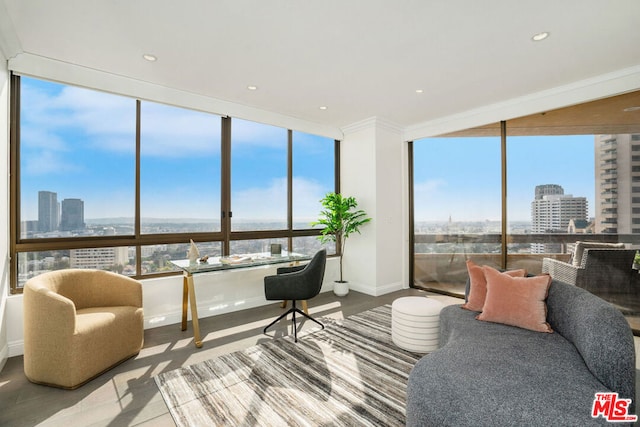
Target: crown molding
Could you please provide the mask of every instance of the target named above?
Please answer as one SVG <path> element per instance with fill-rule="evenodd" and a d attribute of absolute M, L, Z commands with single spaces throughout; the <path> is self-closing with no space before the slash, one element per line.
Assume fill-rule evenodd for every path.
<path fill-rule="evenodd" d="M 403 134 L 403 140 L 408 141 L 445 134 L 510 119 L 578 104 L 625 93 L 640 89 L 640 65 L 638 65 L 569 84 L 511 99 L 453 115 L 407 127 Z"/>
<path fill-rule="evenodd" d="M 0 1 L 0 51 L 3 55 L 5 59 L 10 59 L 22 52 L 22 48 L 7 10 L 4 2 Z"/>
<path fill-rule="evenodd" d="M 377 128 L 401 135 L 404 131 L 404 128 L 400 125 L 391 121 L 377 117 L 372 117 L 365 119 L 343 127 L 341 129 L 345 136 L 346 135 L 368 129 Z"/>

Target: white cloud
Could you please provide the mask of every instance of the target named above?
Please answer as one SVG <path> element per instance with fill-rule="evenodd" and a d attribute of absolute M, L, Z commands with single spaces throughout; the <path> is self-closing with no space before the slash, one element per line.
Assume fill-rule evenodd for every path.
<path fill-rule="evenodd" d="M 135 149 L 135 99 L 72 86 L 63 86 L 59 92 L 48 91 L 43 87 L 29 84 L 27 79 L 23 85 L 23 104 L 30 106 L 22 113 L 23 129 L 38 129 L 41 139 L 30 139 L 31 146 L 50 145 L 49 149 L 63 149 L 64 144 L 80 143 L 102 150 L 133 153 Z M 218 155 L 220 151 L 220 116 L 151 102 L 142 101 L 142 154 L 146 156 L 159 156 L 186 157 L 199 154 Z M 235 149 L 258 147 L 285 149 L 287 142 L 287 129 L 239 119 L 234 119 L 232 126 L 232 138 Z M 300 132 L 295 139 L 301 142 L 308 137 Z M 73 132 L 75 136 L 66 141 L 65 133 Z M 56 140 L 64 143 L 52 144 Z"/>
<path fill-rule="evenodd" d="M 67 85 L 59 93 L 51 93 L 27 83 L 23 85 L 23 104 L 30 106 L 22 113 L 23 131 L 26 135 L 31 131 L 32 138 L 23 138 L 31 148 L 46 147 L 52 150 L 70 149 L 73 142 L 101 150 L 135 153 L 135 111 L 136 101 L 133 99 Z M 196 154 L 217 154 L 220 150 L 220 117 L 215 115 L 148 102 L 142 102 L 142 154 L 149 156 L 192 156 Z"/>
<path fill-rule="evenodd" d="M 288 133 L 287 129 L 282 128 L 239 119 L 234 119 L 232 123 L 232 140 L 235 147 L 241 147 L 245 146 L 250 147 L 254 146 L 283 149 L 287 147 Z"/>
<path fill-rule="evenodd" d="M 141 122 L 142 128 L 142 154 L 156 156 L 186 157 L 204 154 L 220 154 L 220 117 L 211 114 L 199 112 L 147 102 L 143 102 Z"/>
<path fill-rule="evenodd" d="M 265 187 L 254 187 L 234 193 L 232 202 L 233 206 L 234 218 L 249 219 L 273 219 L 286 220 L 287 186 L 286 177 L 272 179 Z M 319 201 L 329 190 L 318 182 L 301 177 L 294 177 L 293 183 L 294 193 L 293 211 L 294 215 L 294 221 L 310 221 L 316 219 L 321 207 Z"/>
<path fill-rule="evenodd" d="M 68 151 L 69 148 L 65 141 L 56 134 L 43 127 L 38 127 L 29 126 L 25 127 L 22 127 L 20 133 L 20 141 L 21 147 L 28 149 L 45 149 L 55 151 Z"/>
<path fill-rule="evenodd" d="M 439 200 L 442 199 L 443 195 L 446 191 L 447 183 L 444 179 L 434 179 L 416 183 L 414 185 L 414 203 L 416 215 L 416 218 L 434 215 L 435 212 L 439 211 L 438 206 L 440 205 Z"/>
<path fill-rule="evenodd" d="M 320 200 L 324 197 L 326 193 L 334 190 L 321 183 L 316 181 L 298 177 L 294 177 L 293 187 L 294 191 L 293 207 L 294 221 L 313 221 L 317 219 L 322 206 Z"/>
<path fill-rule="evenodd" d="M 272 180 L 264 187 L 254 187 L 232 193 L 232 209 L 234 217 L 239 220 L 254 219 L 269 219 L 286 220 L 287 186 L 287 182 L 286 178 L 277 178 Z"/>
<path fill-rule="evenodd" d="M 41 150 L 36 154 L 32 154 L 22 160 L 23 164 L 23 168 L 22 173 L 33 176 L 42 175 L 53 173 L 58 174 L 66 174 L 68 173 L 82 171 L 82 167 L 72 163 L 68 162 L 68 158 L 61 156 L 53 150 Z"/>

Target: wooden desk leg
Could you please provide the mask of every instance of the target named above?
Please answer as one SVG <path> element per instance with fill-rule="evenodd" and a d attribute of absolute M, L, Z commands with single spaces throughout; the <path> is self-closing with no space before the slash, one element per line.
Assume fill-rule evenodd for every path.
<path fill-rule="evenodd" d="M 187 329 L 187 321 L 188 299 L 188 283 L 187 272 L 183 276 L 183 290 L 182 309 L 181 330 L 184 331 Z"/>
<path fill-rule="evenodd" d="M 302 303 L 302 310 L 303 310 L 305 314 L 309 315 L 308 310 L 307 300 L 302 300 L 301 305 Z M 286 308 L 288 301 L 289 300 L 285 300 L 280 304 L 281 308 Z"/>
<path fill-rule="evenodd" d="M 186 277 L 189 296 L 189 303 L 191 307 L 192 322 L 194 331 L 194 343 L 197 348 L 201 348 L 202 344 L 199 327 L 199 322 L 197 310 L 197 305 L 193 277 L 191 274 Z"/>

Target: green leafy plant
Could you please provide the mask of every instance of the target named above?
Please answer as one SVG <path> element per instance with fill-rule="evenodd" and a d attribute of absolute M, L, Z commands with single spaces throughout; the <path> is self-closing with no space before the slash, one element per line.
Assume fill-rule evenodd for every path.
<path fill-rule="evenodd" d="M 320 218 L 316 221 L 311 223 L 312 226 L 320 225 L 325 226 L 318 237 L 323 244 L 330 241 L 340 245 L 340 282 L 343 282 L 343 259 L 347 238 L 353 233 L 360 233 L 360 227 L 371 221 L 363 210 L 357 209 L 357 203 L 354 197 L 344 197 L 338 193 L 330 192 L 325 195 L 321 202 L 324 209 L 320 212 Z"/>

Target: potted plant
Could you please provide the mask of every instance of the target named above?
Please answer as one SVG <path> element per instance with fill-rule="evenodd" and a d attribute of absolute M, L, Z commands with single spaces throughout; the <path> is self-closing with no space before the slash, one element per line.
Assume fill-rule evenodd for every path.
<path fill-rule="evenodd" d="M 315 222 L 311 223 L 312 226 L 320 225 L 324 226 L 319 237 L 320 241 L 324 243 L 331 241 L 339 245 L 339 262 L 340 280 L 334 283 L 334 293 L 339 296 L 344 296 L 348 294 L 349 290 L 348 282 L 343 279 L 343 256 L 345 252 L 346 241 L 351 234 L 355 232 L 360 233 L 360 227 L 371 220 L 362 209 L 357 209 L 357 203 L 354 197 L 344 197 L 339 193 L 330 192 L 325 195 L 321 202 L 324 209 L 320 213 L 320 218 Z"/>

